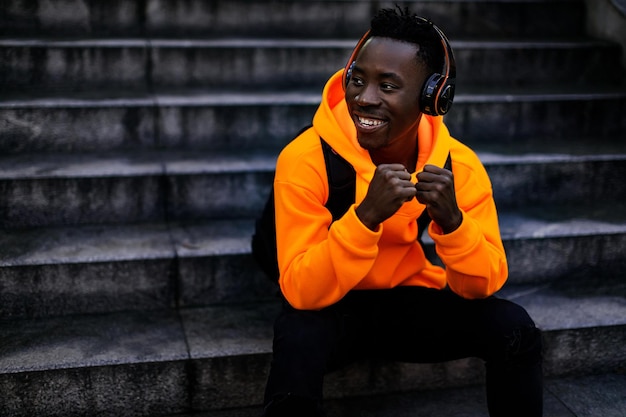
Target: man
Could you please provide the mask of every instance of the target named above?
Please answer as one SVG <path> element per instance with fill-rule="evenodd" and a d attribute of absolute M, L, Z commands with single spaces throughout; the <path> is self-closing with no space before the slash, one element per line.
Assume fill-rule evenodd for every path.
<path fill-rule="evenodd" d="M 432 74 L 441 68 L 452 77 L 453 58 L 444 35 L 430 22 L 402 10 L 382 10 L 373 18 L 371 30 L 358 46 L 346 69 L 330 77 L 311 127 L 290 143 L 279 155 L 274 184 L 280 287 L 286 303 L 275 324 L 274 355 L 266 389 L 264 416 L 323 416 L 322 389 L 324 374 L 363 357 L 415 362 L 435 362 L 477 356 L 485 360 L 487 375 L 487 397 L 490 416 L 541 416 L 542 408 L 541 336 L 523 307 L 491 296 L 503 286 L 508 273 L 490 181 L 475 153 L 449 135 L 441 117 L 424 113 L 445 113 L 450 102 L 433 109 L 429 92 L 423 90 Z M 329 190 L 320 137 L 353 166 L 357 176 L 354 204 L 336 221 L 325 206 Z M 429 263 L 417 238 L 417 220 L 425 209 L 432 220 L 427 230 L 446 269 Z M 441 102 L 451 98 L 453 90 L 441 91 Z M 449 155 L 452 169 L 443 168 Z"/>

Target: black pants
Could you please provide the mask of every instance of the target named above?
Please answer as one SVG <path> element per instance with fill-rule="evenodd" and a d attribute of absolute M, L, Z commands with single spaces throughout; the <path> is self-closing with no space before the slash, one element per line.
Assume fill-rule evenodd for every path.
<path fill-rule="evenodd" d="M 395 289 L 353 291 L 336 304 L 319 311 L 305 311 L 293 309 L 286 303 L 275 323 L 274 334 L 273 358 L 265 394 L 265 416 L 322 416 L 322 389 L 324 375 L 356 360 L 367 358 L 377 358 L 418 363 L 440 362 L 469 357 L 483 358 L 486 366 L 487 402 L 491 417 L 542 416 L 542 403 L 541 334 L 523 308 L 509 301 L 494 297 L 478 300 L 466 300 L 447 290 L 437 290 L 418 287 L 400 287 Z"/>

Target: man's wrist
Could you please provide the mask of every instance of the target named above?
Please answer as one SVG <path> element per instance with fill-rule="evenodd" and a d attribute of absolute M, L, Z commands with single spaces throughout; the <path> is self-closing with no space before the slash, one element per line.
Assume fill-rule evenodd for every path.
<path fill-rule="evenodd" d="M 355 212 L 357 217 L 363 225 L 372 231 L 377 231 L 379 224 L 380 223 L 368 217 L 366 213 L 363 213 L 364 210 L 361 209 L 361 206 L 357 206 L 359 207 L 356 207 Z"/>
<path fill-rule="evenodd" d="M 458 214 L 452 221 L 445 225 L 440 225 L 441 229 L 444 234 L 448 234 L 453 232 L 458 229 L 461 225 L 463 220 L 463 216 L 461 212 L 459 210 Z"/>

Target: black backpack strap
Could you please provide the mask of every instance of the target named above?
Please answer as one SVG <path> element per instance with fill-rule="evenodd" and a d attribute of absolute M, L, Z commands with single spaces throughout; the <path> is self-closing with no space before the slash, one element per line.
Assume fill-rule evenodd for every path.
<path fill-rule="evenodd" d="M 261 269 L 273 282 L 277 282 L 279 274 L 277 257 L 276 244 L 275 210 L 274 195 L 274 188 L 272 186 L 260 217 L 255 220 L 255 230 L 251 240 L 251 244 L 252 254 Z"/>
<path fill-rule="evenodd" d="M 351 205 L 355 202 L 356 186 L 356 172 L 350 163 L 333 150 L 324 139 L 320 137 L 327 173 L 329 188 L 329 195 L 327 203 L 325 205 L 331 213 L 334 221 L 342 217 Z"/>
<path fill-rule="evenodd" d="M 433 263 L 436 263 L 437 257 L 435 250 L 429 250 L 429 248 L 426 248 L 423 242 L 422 237 L 423 233 L 428 227 L 431 221 L 431 219 L 426 208 L 424 210 L 417 220 L 418 230 L 417 239 L 425 253 L 428 259 Z M 451 156 L 449 152 L 445 163 L 443 168 L 452 171 L 452 167 Z"/>

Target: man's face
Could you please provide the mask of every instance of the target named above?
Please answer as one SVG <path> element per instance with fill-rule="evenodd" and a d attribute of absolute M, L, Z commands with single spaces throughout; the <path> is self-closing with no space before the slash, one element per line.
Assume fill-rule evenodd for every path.
<path fill-rule="evenodd" d="M 415 140 L 418 126 L 421 116 L 419 98 L 421 89 L 428 75 L 424 65 L 419 64 L 416 57 L 417 45 L 388 38 L 374 37 L 369 39 L 359 53 L 349 82 L 346 88 L 345 96 L 349 111 L 357 130 L 357 138 L 361 146 L 369 151 L 383 148 L 392 143 Z"/>

